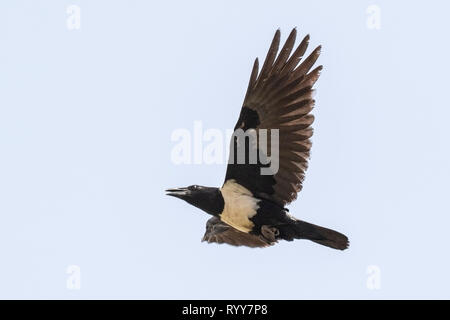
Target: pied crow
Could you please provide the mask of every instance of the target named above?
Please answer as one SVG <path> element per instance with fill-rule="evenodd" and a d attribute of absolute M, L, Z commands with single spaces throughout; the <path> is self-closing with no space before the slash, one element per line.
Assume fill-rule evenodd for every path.
<path fill-rule="evenodd" d="M 311 113 L 314 104 L 312 87 L 319 77 L 322 65 L 311 70 L 320 54 L 321 46 L 315 49 L 300 63 L 309 44 L 309 34 L 304 38 L 291 55 L 296 37 L 296 29 L 294 28 L 279 53 L 280 31 L 276 32 L 261 70 L 257 58 L 254 63 L 240 115 L 230 145 L 230 154 L 224 184 L 219 188 L 194 185 L 184 188 L 170 189 L 166 190 L 167 194 L 184 200 L 213 216 L 207 222 L 203 241 L 250 247 L 267 247 L 281 240 L 307 239 L 328 247 L 343 250 L 349 246 L 348 238 L 341 233 L 300 220 L 290 215 L 285 206 L 295 200 L 301 189 L 310 154 L 313 117 Z M 260 143 L 265 129 L 266 145 Z M 251 137 L 256 137 L 256 142 L 252 141 Z M 256 158 L 250 156 L 256 152 Z M 244 135 L 236 134 L 244 131 Z"/>

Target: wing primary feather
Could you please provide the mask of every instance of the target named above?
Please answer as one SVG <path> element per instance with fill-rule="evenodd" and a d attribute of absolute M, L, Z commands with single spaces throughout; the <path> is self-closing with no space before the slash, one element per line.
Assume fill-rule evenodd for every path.
<path fill-rule="evenodd" d="M 278 51 L 280 40 L 280 31 L 278 28 L 277 31 L 276 31 L 270 47 L 266 56 L 264 63 L 257 81 L 256 86 L 260 85 L 264 80 L 270 72 L 270 71 L 272 67 Z"/>
<path fill-rule="evenodd" d="M 309 35 L 306 35 L 301 42 L 297 48 L 287 62 L 282 70 L 281 74 L 285 74 L 290 72 L 296 67 L 306 51 L 307 48 L 309 43 L 310 37 Z"/>
<path fill-rule="evenodd" d="M 321 46 L 318 46 L 293 72 L 292 74 L 292 78 L 296 78 L 304 75 L 307 73 L 317 60 L 320 55 L 321 50 Z"/>
<path fill-rule="evenodd" d="M 277 58 L 272 69 L 272 73 L 277 73 L 285 64 L 294 46 L 297 32 L 295 27 L 291 32 L 286 41 Z"/>
<path fill-rule="evenodd" d="M 255 84 L 257 78 L 259 66 L 259 62 L 257 57 L 254 62 L 250 78 L 248 85 L 247 91 L 244 100 L 244 105 L 245 105 L 252 90 Z"/>

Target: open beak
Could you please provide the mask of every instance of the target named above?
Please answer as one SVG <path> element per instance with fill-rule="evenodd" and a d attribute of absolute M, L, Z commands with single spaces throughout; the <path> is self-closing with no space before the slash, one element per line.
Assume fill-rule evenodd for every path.
<path fill-rule="evenodd" d="M 177 188 L 173 189 L 169 189 L 165 190 L 167 195 L 183 199 L 189 196 L 190 192 L 191 191 L 186 188 Z"/>

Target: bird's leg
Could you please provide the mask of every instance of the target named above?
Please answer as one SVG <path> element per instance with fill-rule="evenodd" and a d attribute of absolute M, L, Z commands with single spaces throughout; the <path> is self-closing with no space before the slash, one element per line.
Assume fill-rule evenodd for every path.
<path fill-rule="evenodd" d="M 261 228 L 261 233 L 264 238 L 272 243 L 276 242 L 277 240 L 277 235 L 278 237 L 280 233 L 279 231 L 276 227 L 266 226 L 268 225 L 263 225 Z"/>

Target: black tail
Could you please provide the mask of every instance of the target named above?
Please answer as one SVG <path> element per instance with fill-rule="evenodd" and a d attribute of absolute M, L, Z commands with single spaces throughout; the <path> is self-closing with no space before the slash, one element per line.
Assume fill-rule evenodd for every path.
<path fill-rule="evenodd" d="M 348 238 L 344 235 L 336 231 L 326 228 L 315 225 L 304 221 L 297 220 L 285 225 L 279 226 L 278 228 L 280 232 L 280 237 L 285 240 L 290 241 L 294 239 L 307 239 L 325 246 L 340 250 L 344 250 L 348 248 L 349 244 Z"/>

